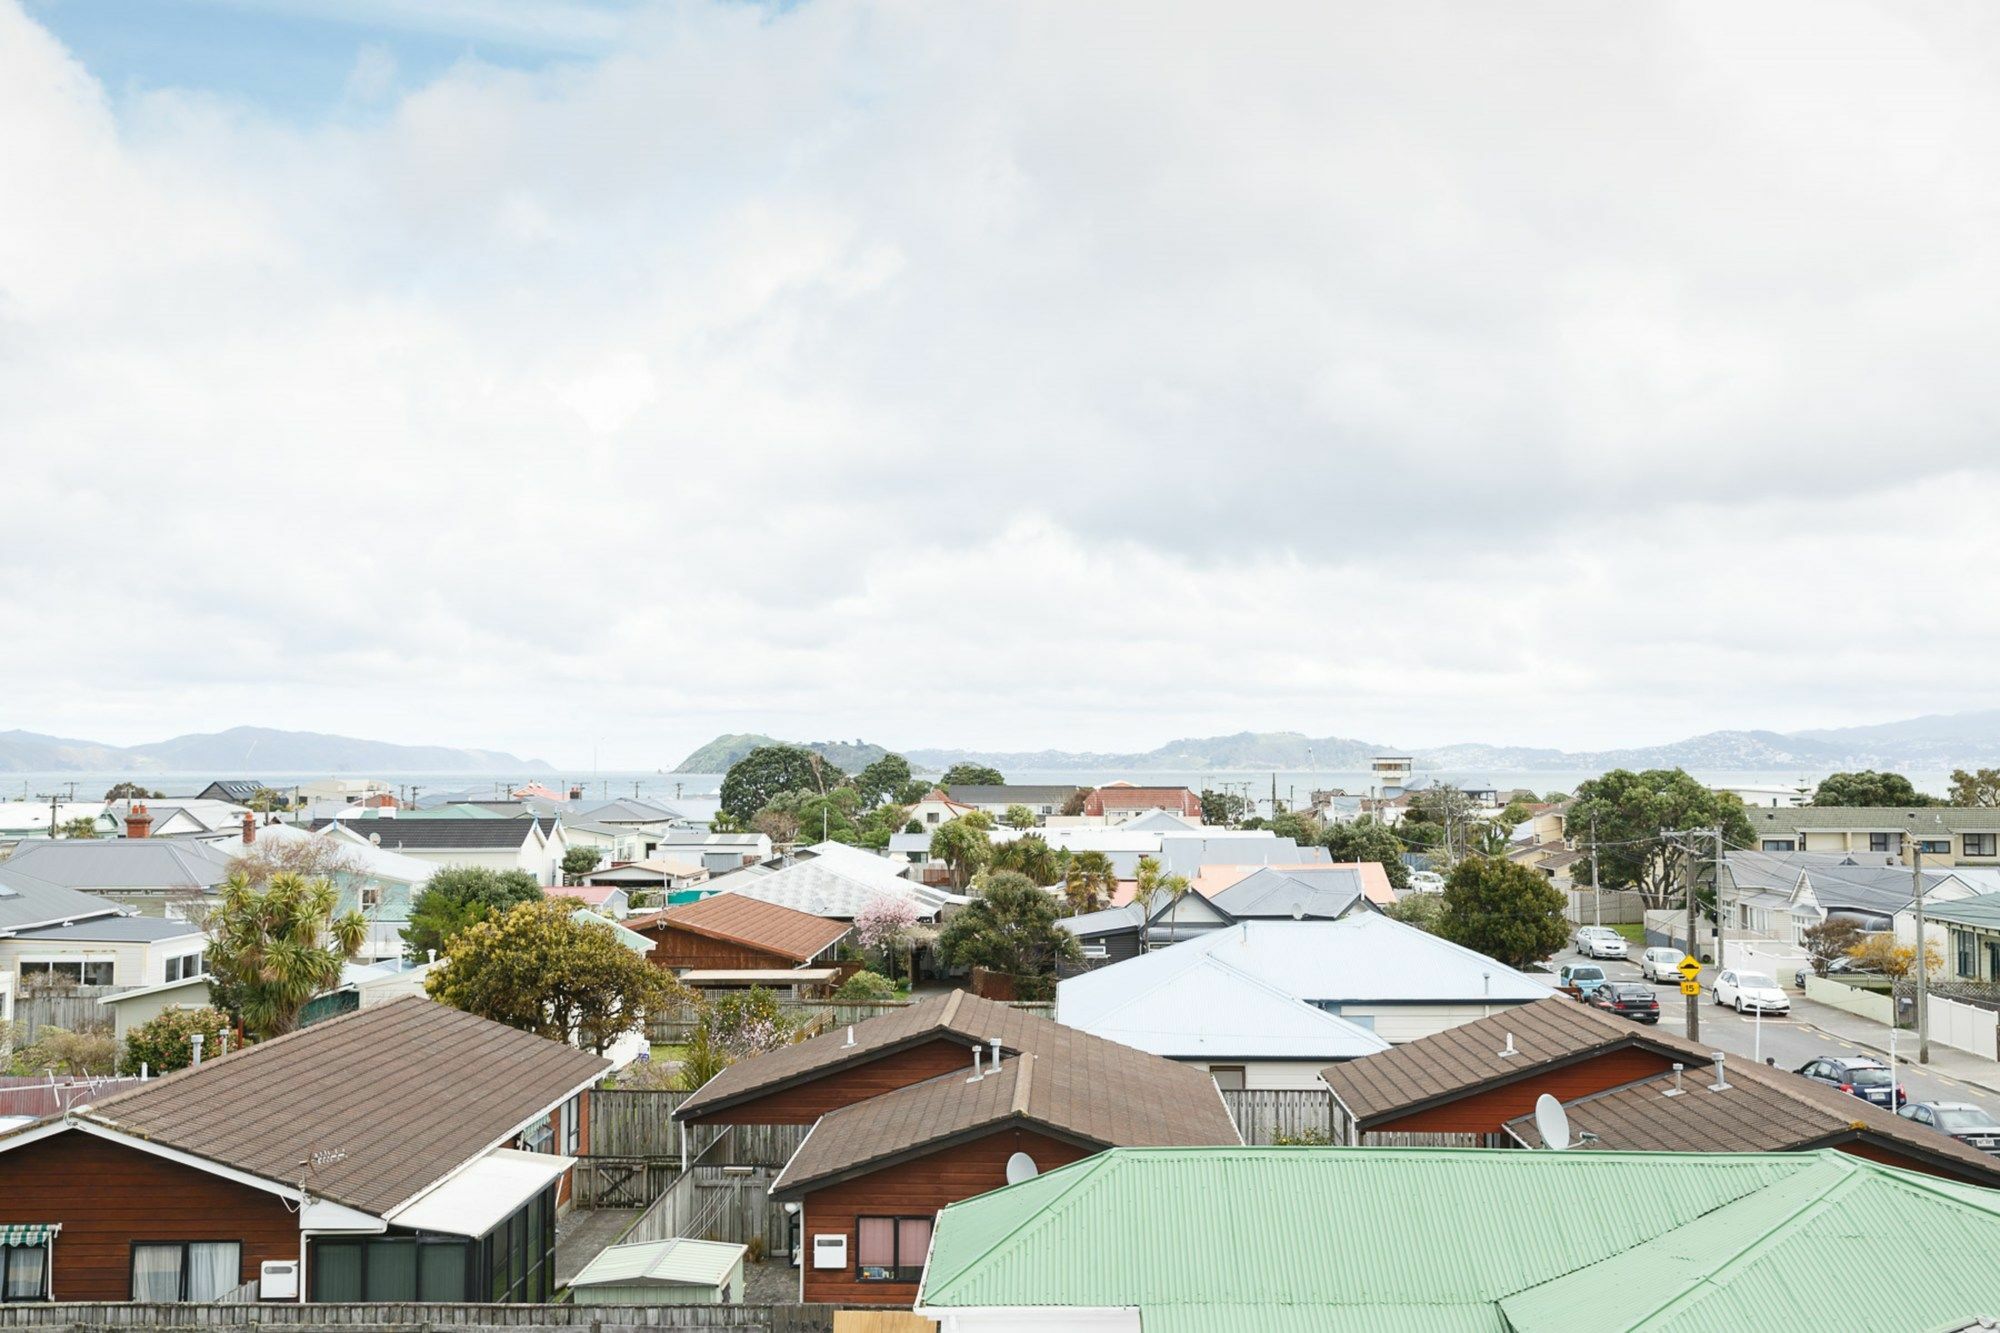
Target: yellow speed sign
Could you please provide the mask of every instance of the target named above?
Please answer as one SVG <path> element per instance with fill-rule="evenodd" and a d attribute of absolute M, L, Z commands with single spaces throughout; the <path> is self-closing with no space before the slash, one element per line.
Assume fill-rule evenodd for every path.
<path fill-rule="evenodd" d="M 1680 986 L 1681 993 L 1686 996 L 1698 996 L 1702 989 L 1699 983 L 1694 981 L 1683 981 Z"/>
<path fill-rule="evenodd" d="M 1685 980 L 1691 982 L 1699 975 L 1702 965 L 1697 959 L 1690 955 L 1684 957 L 1678 965 L 1677 969 Z"/>

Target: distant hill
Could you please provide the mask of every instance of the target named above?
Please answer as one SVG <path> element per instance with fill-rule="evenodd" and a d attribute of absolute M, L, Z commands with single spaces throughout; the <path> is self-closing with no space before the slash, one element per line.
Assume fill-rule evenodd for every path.
<path fill-rule="evenodd" d="M 722 774 L 757 747 L 775 745 L 791 745 L 814 752 L 846 773 L 855 773 L 889 753 L 884 747 L 858 740 L 852 742 L 836 741 L 791 742 L 756 733 L 721 735 L 688 755 L 671 771 L 677 773 Z"/>
<path fill-rule="evenodd" d="M 217 733 L 184 735 L 161 742 L 125 747 L 17 731 L 0 732 L 0 772 L 90 772 L 97 773 L 210 772 L 220 777 L 263 772 L 392 773 L 477 773 L 554 771 L 546 762 L 493 751 L 435 746 L 409 746 L 316 733 L 241 726 Z"/>
<path fill-rule="evenodd" d="M 1148 772 L 1363 771 L 1375 754 L 1409 753 L 1421 770 L 1481 774 L 1592 771 L 1616 768 L 1683 767 L 1708 771 L 1797 770 L 1807 772 L 1865 768 L 1929 770 L 2000 765 L 2000 709 L 1861 726 L 1782 733 L 1764 730 L 1721 730 L 1658 745 L 1593 751 L 1468 743 L 1412 749 L 1389 743 L 1334 736 L 1314 738 L 1298 732 L 1242 732 L 1225 736 L 1179 739 L 1145 752 L 1004 751 L 934 748 L 900 751 L 920 771 L 939 772 L 959 762 L 985 763 L 1011 775 L 1018 772 Z M 720 772 L 767 736 L 721 737 L 685 761 L 679 771 Z M 850 772 L 868 759 L 852 764 L 828 754 Z"/>

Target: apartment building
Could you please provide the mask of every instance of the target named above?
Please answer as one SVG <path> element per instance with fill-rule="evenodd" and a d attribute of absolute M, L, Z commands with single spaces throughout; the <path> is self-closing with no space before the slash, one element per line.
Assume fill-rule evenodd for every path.
<path fill-rule="evenodd" d="M 2000 808 L 1809 807 L 1752 809 L 1747 813 L 1754 833 L 1753 850 L 1777 854 L 1800 852 L 1874 854 L 1906 859 L 1906 849 L 1914 843 L 1929 867 L 2000 866 Z"/>

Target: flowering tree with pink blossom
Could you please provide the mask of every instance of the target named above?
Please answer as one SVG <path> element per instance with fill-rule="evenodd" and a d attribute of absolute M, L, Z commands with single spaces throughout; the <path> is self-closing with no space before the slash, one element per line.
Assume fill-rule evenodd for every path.
<path fill-rule="evenodd" d="M 915 905 L 906 898 L 885 895 L 877 896 L 854 917 L 854 925 L 857 938 L 865 952 L 881 956 L 888 974 L 893 977 L 897 949 L 907 938 L 920 919 Z"/>

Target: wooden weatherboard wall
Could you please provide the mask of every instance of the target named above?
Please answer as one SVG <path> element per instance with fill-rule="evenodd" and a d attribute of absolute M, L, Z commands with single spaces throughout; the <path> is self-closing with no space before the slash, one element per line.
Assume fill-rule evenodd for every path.
<path fill-rule="evenodd" d="M 1668 1072 L 1673 1062 L 1656 1052 L 1631 1048 L 1610 1051 L 1485 1090 L 1470 1093 L 1443 1104 L 1385 1120 L 1361 1132 L 1364 1144 L 1374 1132 L 1499 1134 L 1507 1121 L 1532 1112 L 1538 1096 L 1546 1093 L 1563 1102 Z"/>
<path fill-rule="evenodd" d="M 855 1275 L 858 1258 L 857 1218 L 863 1216 L 932 1217 L 943 1207 L 1005 1185 L 1005 1164 L 1014 1152 L 1026 1152 L 1044 1172 L 1091 1155 L 1091 1150 L 1025 1129 L 1008 1129 L 811 1192 L 801 1202 L 801 1244 L 803 1251 L 805 1301 L 847 1304 L 912 1304 L 916 1298 L 916 1283 L 861 1281 Z M 811 1266 L 814 1235 L 846 1234 L 848 1263 L 844 1270 L 816 1270 Z"/>
<path fill-rule="evenodd" d="M 131 1297 L 131 1246 L 137 1241 L 234 1241 L 242 1243 L 240 1283 L 256 1279 L 262 1261 L 300 1258 L 299 1221 L 278 1196 L 73 1129 L 0 1154 L 0 1224 L 62 1224 L 53 1249 L 53 1296 L 60 1301 L 125 1301 Z"/>
<path fill-rule="evenodd" d="M 667 920 L 641 927 L 639 933 L 654 941 L 655 947 L 647 959 L 659 966 L 676 970 L 699 969 L 765 969 L 788 970 L 798 966 L 797 960 L 742 943 L 720 939 L 678 928 Z"/>
<path fill-rule="evenodd" d="M 695 1118 L 697 1123 L 810 1124 L 827 1112 L 961 1068 L 970 1073 L 972 1056 L 970 1045 L 940 1037 L 859 1065 L 822 1074 L 790 1087 Z"/>

